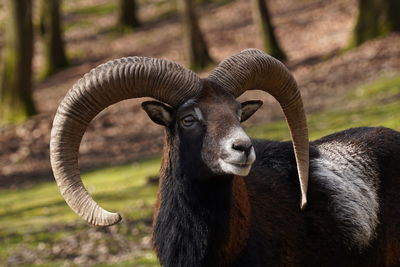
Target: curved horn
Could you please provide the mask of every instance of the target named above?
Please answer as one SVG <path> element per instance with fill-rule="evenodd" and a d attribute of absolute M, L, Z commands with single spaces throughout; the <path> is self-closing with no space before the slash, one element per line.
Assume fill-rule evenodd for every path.
<path fill-rule="evenodd" d="M 121 220 L 120 214 L 107 212 L 95 202 L 84 187 L 82 182 L 78 165 L 78 158 L 79 146 L 83 135 L 90 121 L 105 108 L 110 105 L 125 99 L 141 97 L 152 97 L 174 106 L 178 105 L 186 99 L 197 94 L 201 89 L 200 79 L 196 74 L 171 61 L 140 57 L 130 57 L 111 61 L 97 67 L 86 74 L 72 87 L 59 106 L 54 120 L 51 134 L 50 151 L 52 169 L 58 186 L 65 200 L 74 211 L 90 223 L 100 226 L 105 226 L 115 224 Z"/>
<path fill-rule="evenodd" d="M 295 154 L 298 172 L 301 191 L 301 210 L 305 207 L 307 200 L 306 196 L 307 194 L 309 167 L 309 145 L 307 125 L 306 119 L 300 94 L 296 82 L 286 67 L 279 61 L 260 50 L 254 49 L 247 49 L 222 61 L 216 69 L 210 74 L 209 78 L 220 85 L 233 93 L 236 98 L 248 90 L 260 89 L 269 93 L 279 102 L 287 120 L 291 135 Z"/>

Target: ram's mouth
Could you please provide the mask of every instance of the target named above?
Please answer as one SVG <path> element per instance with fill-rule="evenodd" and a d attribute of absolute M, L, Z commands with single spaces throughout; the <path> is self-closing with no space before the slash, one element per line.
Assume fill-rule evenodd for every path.
<path fill-rule="evenodd" d="M 238 163 L 226 162 L 225 160 L 225 162 L 234 166 L 238 168 L 247 168 L 251 166 L 251 164 L 247 163 Z"/>
<path fill-rule="evenodd" d="M 219 164 L 221 168 L 224 172 L 228 174 L 232 174 L 242 176 L 246 176 L 249 174 L 252 164 L 252 162 L 246 163 L 248 162 L 244 163 L 231 162 L 220 159 L 219 160 Z"/>

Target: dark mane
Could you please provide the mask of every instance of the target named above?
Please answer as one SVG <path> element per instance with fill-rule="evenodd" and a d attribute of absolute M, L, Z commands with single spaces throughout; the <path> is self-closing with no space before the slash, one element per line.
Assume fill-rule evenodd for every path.
<path fill-rule="evenodd" d="M 200 181 L 191 179 L 191 173 L 196 174 L 196 170 L 182 169 L 182 160 L 175 155 L 179 155 L 179 151 L 177 147 L 173 146 L 168 154 L 165 165 L 166 169 L 162 181 L 160 195 L 160 205 L 154 229 L 153 238 L 155 243 L 155 247 L 161 263 L 165 266 L 191 266 L 195 267 L 208 266 L 215 266 L 215 261 L 216 251 L 227 238 L 227 232 L 229 228 L 229 221 L 232 193 L 232 182 L 233 176 L 220 177 L 217 181 Z"/>

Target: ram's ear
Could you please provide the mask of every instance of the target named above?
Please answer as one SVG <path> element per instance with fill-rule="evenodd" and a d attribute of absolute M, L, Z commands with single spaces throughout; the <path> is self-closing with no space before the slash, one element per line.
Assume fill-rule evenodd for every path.
<path fill-rule="evenodd" d="M 156 123 L 167 127 L 171 127 L 173 123 L 174 115 L 174 110 L 170 107 L 160 102 L 156 101 L 147 101 L 142 103 L 142 107 L 143 109 L 148 115 L 151 120 Z"/>
<path fill-rule="evenodd" d="M 263 102 L 260 100 L 250 100 L 252 101 L 248 101 L 241 103 L 241 117 L 240 122 L 244 122 L 245 121 L 249 118 L 262 106 Z"/>

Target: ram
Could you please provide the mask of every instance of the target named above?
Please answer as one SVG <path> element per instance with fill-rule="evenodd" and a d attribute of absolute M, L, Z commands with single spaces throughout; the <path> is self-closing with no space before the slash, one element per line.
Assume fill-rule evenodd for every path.
<path fill-rule="evenodd" d="M 152 120 L 166 127 L 157 204 L 155 209 L 153 238 L 154 248 L 163 267 L 244 266 L 400 266 L 400 133 L 386 128 L 355 128 L 333 134 L 309 143 L 306 120 L 301 97 L 295 81 L 283 64 L 259 50 L 249 49 L 225 59 L 206 79 L 200 79 L 197 75 L 175 63 L 165 60 L 140 57 L 130 57 L 111 61 L 92 70 L 76 83 L 61 103 L 54 120 L 51 138 L 51 159 L 53 171 L 62 195 L 73 210 L 90 223 L 101 226 L 113 225 L 121 220 L 120 215 L 103 210 L 91 197 L 83 186 L 78 166 L 78 156 L 80 141 L 90 121 L 107 106 L 128 98 L 152 97 L 159 101 L 145 101 L 142 106 Z M 239 124 L 248 118 L 263 104 L 257 100 L 240 103 L 235 99 L 246 90 L 260 89 L 273 95 L 281 105 L 289 126 L 292 142 L 280 142 L 249 139 Z"/>

